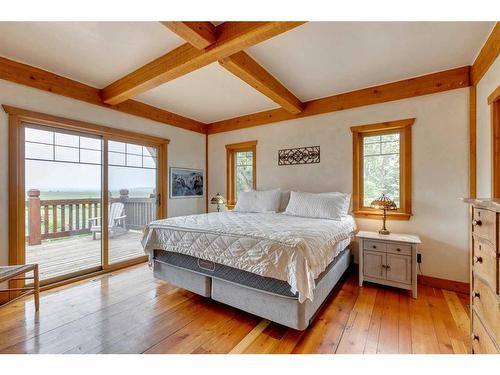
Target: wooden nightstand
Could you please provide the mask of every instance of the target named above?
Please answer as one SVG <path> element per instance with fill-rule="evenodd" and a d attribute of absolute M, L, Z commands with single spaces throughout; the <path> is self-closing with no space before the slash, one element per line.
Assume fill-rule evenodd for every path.
<path fill-rule="evenodd" d="M 361 231 L 355 236 L 359 238 L 359 285 L 362 286 L 363 281 L 367 281 L 410 290 L 412 291 L 413 298 L 417 298 L 417 245 L 421 243 L 420 238 L 415 235 L 390 233 L 389 235 L 381 235 L 377 232 L 367 231 Z"/>

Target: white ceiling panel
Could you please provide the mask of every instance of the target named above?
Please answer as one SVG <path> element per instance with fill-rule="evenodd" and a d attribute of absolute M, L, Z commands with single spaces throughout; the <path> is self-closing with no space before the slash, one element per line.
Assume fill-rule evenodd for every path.
<path fill-rule="evenodd" d="M 211 122 L 238 116 L 244 114 L 257 112 L 278 107 L 275 103 L 223 68 L 217 62 L 169 82 L 134 98 L 145 103 L 187 116 L 202 122 Z"/>
<path fill-rule="evenodd" d="M 184 41 L 158 22 L 0 22 L 0 56 L 29 64 L 96 87 L 101 88 L 154 59 L 184 43 Z"/>
<path fill-rule="evenodd" d="M 310 22 L 248 49 L 247 52 L 259 62 L 297 96 L 304 101 L 362 88 L 471 64 L 494 26 L 494 22 Z"/>

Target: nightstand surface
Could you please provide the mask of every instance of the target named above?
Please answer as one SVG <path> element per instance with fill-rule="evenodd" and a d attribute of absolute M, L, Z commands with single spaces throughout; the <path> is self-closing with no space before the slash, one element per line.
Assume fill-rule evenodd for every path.
<path fill-rule="evenodd" d="M 377 232 L 373 231 L 359 231 L 356 235 L 356 237 L 386 241 L 401 242 L 417 244 L 420 244 L 421 242 L 420 238 L 416 235 L 408 234 L 390 233 L 389 235 L 382 235 Z"/>

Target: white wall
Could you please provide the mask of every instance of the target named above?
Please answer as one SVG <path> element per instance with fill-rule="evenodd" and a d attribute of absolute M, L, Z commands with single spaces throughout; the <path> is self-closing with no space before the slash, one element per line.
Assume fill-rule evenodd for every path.
<path fill-rule="evenodd" d="M 490 107 L 487 102 L 488 97 L 500 84 L 500 59 L 498 56 L 495 61 L 477 85 L 477 197 L 491 197 L 491 185 L 492 181 L 491 168 L 492 163 L 491 154 L 491 122 Z"/>
<path fill-rule="evenodd" d="M 423 257 L 422 270 L 425 275 L 468 282 L 468 247 L 467 206 L 459 200 L 468 195 L 467 177 L 468 173 L 468 89 L 457 89 L 452 91 L 348 110 L 213 135 L 209 136 L 209 197 L 218 192 L 225 193 L 225 144 L 257 139 L 257 188 L 262 189 L 278 187 L 315 192 L 326 191 L 352 191 L 352 143 L 351 126 L 415 117 L 416 121 L 413 127 L 413 217 L 408 221 L 390 221 L 387 227 L 395 232 L 417 233 L 423 242 L 419 250 Z M 321 164 L 290 166 L 277 166 L 278 149 L 314 145 L 321 145 Z M 358 228 L 378 230 L 381 224 L 380 220 L 358 219 Z"/>
<path fill-rule="evenodd" d="M 54 115 L 137 132 L 170 139 L 168 150 L 169 166 L 205 169 L 205 135 L 196 133 L 104 108 L 5 81 L 0 80 L 0 103 Z M 0 264 L 7 264 L 8 257 L 8 115 L 0 108 Z M 205 198 L 192 198 L 190 199 L 168 199 L 168 216 L 174 216 L 199 213 L 205 212 Z"/>

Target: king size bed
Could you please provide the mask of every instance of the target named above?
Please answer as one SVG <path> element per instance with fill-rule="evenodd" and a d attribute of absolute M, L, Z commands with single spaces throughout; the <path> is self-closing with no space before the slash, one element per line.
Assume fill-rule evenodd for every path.
<path fill-rule="evenodd" d="M 322 304 L 351 263 L 350 243 L 356 227 L 354 220 L 350 215 L 340 215 L 334 219 L 292 215 L 290 210 L 282 212 L 252 212 L 230 211 L 178 217 L 154 221 L 147 226 L 142 242 L 156 277 L 193 292 L 298 330 L 306 329 Z"/>

